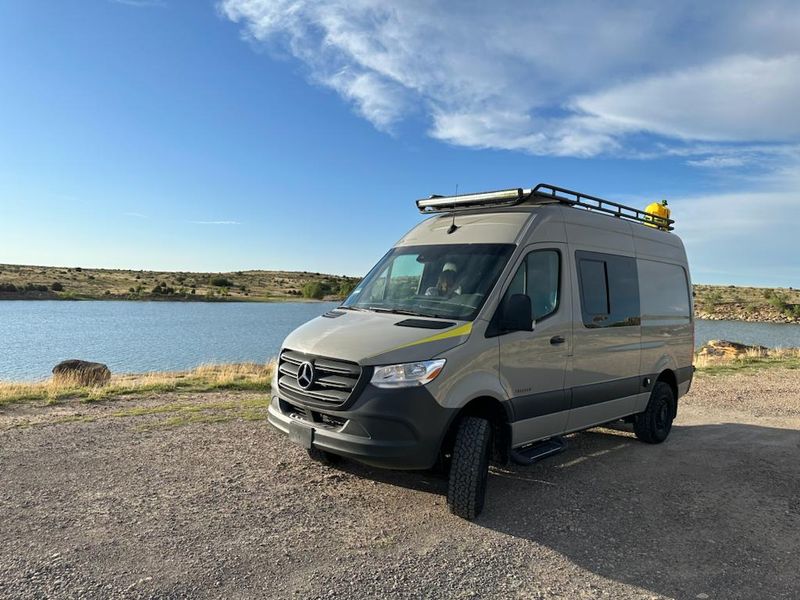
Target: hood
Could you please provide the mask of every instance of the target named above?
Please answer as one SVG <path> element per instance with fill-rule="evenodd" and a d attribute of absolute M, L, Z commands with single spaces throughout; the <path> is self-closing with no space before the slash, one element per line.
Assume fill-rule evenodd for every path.
<path fill-rule="evenodd" d="M 364 365 L 376 365 L 429 359 L 466 341 L 472 329 L 472 322 L 446 321 L 383 313 L 341 310 L 333 311 L 334 317 L 317 317 L 294 330 L 284 341 L 283 347 L 304 353 L 355 362 Z M 403 326 L 397 324 L 409 320 L 436 323 L 449 323 L 446 328 L 433 329 L 425 327 Z"/>

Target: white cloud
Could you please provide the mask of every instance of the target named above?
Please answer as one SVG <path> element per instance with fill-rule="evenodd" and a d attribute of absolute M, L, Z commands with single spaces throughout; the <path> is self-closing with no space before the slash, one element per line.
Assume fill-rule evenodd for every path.
<path fill-rule="evenodd" d="M 800 142 L 800 57 L 800 5 L 795 2 L 636 2 L 519 2 L 465 3 L 412 0 L 391 4 L 374 0 L 222 0 L 219 5 L 222 15 L 242 25 L 246 38 L 290 53 L 306 66 L 311 80 L 336 91 L 378 129 L 387 130 L 406 116 L 421 113 L 429 118 L 431 137 L 459 146 L 515 150 L 540 155 L 592 156 L 601 154 L 664 155 L 671 145 L 691 143 Z M 688 154 L 694 167 L 733 166 L 733 157 L 716 162 Z"/>
<path fill-rule="evenodd" d="M 705 158 L 685 161 L 691 166 L 707 168 L 726 168 L 739 167 L 746 164 L 746 159 L 742 157 L 732 156 L 710 156 Z"/>
<path fill-rule="evenodd" d="M 501 149 L 537 155 L 589 157 L 607 155 L 643 159 L 665 157 L 708 172 L 706 181 L 719 188 L 756 191 L 670 199 L 680 236 L 685 240 L 697 281 L 735 283 L 759 282 L 785 285 L 800 278 L 796 256 L 794 226 L 800 218 L 800 158 L 800 4 L 796 0 L 638 1 L 597 0 L 460 2 L 415 0 L 391 3 L 372 0 L 220 0 L 220 14 L 240 24 L 246 39 L 290 55 L 303 64 L 311 81 L 335 91 L 376 128 L 389 132 L 402 119 L 424 117 L 431 137 L 453 145 L 479 149 Z"/>
<path fill-rule="evenodd" d="M 392 84 L 369 72 L 355 72 L 346 68 L 325 78 L 322 82 L 337 91 L 345 98 L 351 101 L 356 105 L 357 111 L 377 128 L 384 131 L 390 130 L 392 124 L 401 117 L 403 110 L 402 104 L 400 100 L 401 94 Z"/>
<path fill-rule="evenodd" d="M 683 139 L 707 141 L 792 141 L 800 138 L 800 61 L 800 55 L 790 55 L 771 59 L 737 56 L 702 66 L 644 78 L 576 99 L 572 103 L 577 109 L 630 132 L 650 132 Z"/>

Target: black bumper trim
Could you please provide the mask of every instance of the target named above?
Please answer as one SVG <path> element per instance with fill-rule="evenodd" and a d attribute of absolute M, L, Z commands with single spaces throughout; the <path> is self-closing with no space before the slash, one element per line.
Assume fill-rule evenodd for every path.
<path fill-rule="evenodd" d="M 311 441 L 313 447 L 344 456 L 375 467 L 397 469 L 420 470 L 430 468 L 436 463 L 444 437 L 458 409 L 441 407 L 424 386 L 399 389 L 381 389 L 370 384 L 366 386 L 348 410 L 326 410 L 315 407 L 311 410 L 319 415 L 329 415 L 346 422 L 342 427 L 332 427 L 324 422 L 290 415 L 286 405 L 293 406 L 292 400 L 281 395 L 274 397 L 269 408 L 269 422 L 287 435 L 291 422 L 300 422 L 296 426 L 312 428 Z"/>

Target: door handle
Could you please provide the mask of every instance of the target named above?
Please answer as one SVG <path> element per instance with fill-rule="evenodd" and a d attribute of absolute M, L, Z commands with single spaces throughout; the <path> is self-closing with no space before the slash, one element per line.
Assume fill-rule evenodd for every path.
<path fill-rule="evenodd" d="M 557 345 L 562 344 L 565 342 L 565 338 L 559 335 L 555 335 L 557 336 L 553 336 L 550 340 L 550 344 L 553 345 Z"/>

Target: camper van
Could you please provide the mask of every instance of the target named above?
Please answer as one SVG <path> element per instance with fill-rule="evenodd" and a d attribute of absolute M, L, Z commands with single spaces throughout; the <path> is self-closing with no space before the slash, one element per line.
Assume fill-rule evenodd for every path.
<path fill-rule="evenodd" d="M 319 460 L 332 461 L 342 456 L 374 466 L 395 469 L 443 469 L 449 478 L 447 500 L 452 513 L 473 520 L 483 509 L 489 466 L 491 462 L 529 465 L 564 449 L 566 434 L 621 420 L 630 424 L 638 439 L 651 445 L 666 441 L 681 397 L 689 391 L 693 373 L 694 328 L 690 276 L 684 247 L 667 217 L 544 183 L 535 187 L 417 200 L 418 211 L 430 216 L 401 238 L 365 277 L 341 306 L 297 328 L 284 340 L 274 378 L 268 416 L 271 424 Z"/>

